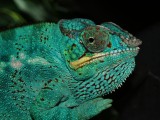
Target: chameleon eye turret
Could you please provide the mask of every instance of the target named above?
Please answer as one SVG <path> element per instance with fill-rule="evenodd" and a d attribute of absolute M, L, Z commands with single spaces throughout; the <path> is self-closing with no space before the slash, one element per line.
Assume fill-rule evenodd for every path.
<path fill-rule="evenodd" d="M 83 43 L 86 48 L 87 49 L 91 52 L 100 52 L 104 50 L 109 42 L 109 34 L 106 30 L 105 27 L 100 26 L 96 25 L 98 26 L 92 26 L 88 27 L 84 30 L 83 31 L 81 34 L 81 38 Z"/>

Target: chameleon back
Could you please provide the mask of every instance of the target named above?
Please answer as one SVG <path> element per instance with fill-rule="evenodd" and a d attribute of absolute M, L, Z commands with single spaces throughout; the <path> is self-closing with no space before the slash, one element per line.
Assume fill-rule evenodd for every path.
<path fill-rule="evenodd" d="M 31 119 L 29 111 L 28 111 L 33 100 L 38 93 L 40 89 L 46 86 L 50 83 L 51 85 L 51 80 L 52 76 L 56 76 L 61 74 L 58 72 L 62 72 L 63 65 L 61 66 L 56 66 L 61 63 L 61 55 L 59 51 L 59 42 L 61 39 L 61 35 L 58 28 L 56 24 L 50 23 L 41 24 L 33 25 L 6 31 L 0 33 L 0 91 L 0 119 L 11 119 L 15 120 L 22 119 L 28 120 Z"/>

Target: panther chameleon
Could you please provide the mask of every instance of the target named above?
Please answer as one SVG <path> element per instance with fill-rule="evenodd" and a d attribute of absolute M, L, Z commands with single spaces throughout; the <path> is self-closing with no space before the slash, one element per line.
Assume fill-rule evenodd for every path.
<path fill-rule="evenodd" d="M 0 119 L 3 120 L 86 120 L 91 118 L 107 108 L 111 107 L 112 100 L 102 98 L 102 96 L 110 93 L 122 85 L 122 84 L 135 68 L 135 57 L 139 51 L 139 46 L 142 42 L 131 34 L 121 28 L 117 25 L 111 22 L 107 22 L 97 25 L 92 21 L 87 19 L 76 18 L 70 20 L 64 19 L 60 20 L 57 24 L 53 23 L 40 23 L 12 29 L 0 32 Z"/>

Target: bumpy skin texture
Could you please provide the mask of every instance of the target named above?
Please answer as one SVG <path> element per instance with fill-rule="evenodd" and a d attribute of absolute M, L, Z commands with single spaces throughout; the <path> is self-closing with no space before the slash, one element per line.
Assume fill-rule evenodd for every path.
<path fill-rule="evenodd" d="M 70 20 L 62 20 L 57 23 L 59 24 L 49 23 L 44 23 L 22 27 L 6 31 L 0 33 L 0 120 L 32 120 L 30 119 L 38 120 L 84 120 L 89 119 L 104 110 L 110 107 L 112 100 L 110 99 L 104 99 L 100 96 L 110 93 L 121 85 L 133 70 L 135 66 L 135 61 L 134 59 L 138 52 L 141 41 L 137 39 L 127 32 L 123 30 L 118 26 L 112 23 L 107 22 L 97 26 L 93 21 L 86 19 L 74 19 Z"/>

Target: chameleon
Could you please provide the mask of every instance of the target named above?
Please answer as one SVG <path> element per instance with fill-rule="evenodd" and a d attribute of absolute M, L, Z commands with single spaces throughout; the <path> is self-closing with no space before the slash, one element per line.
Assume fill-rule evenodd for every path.
<path fill-rule="evenodd" d="M 135 68 L 135 58 L 140 50 L 139 46 L 142 42 L 127 31 L 124 30 L 113 22 L 105 22 L 99 25 L 97 25 L 92 21 L 88 19 L 75 18 L 73 19 L 61 19 L 58 23 L 51 22 L 47 22 L 24 26 L 0 32 L 0 119 L 3 120 L 87 120 L 95 116 L 112 105 L 112 99 L 104 99 L 103 96 L 110 93 L 116 89 L 118 89 Z"/>

